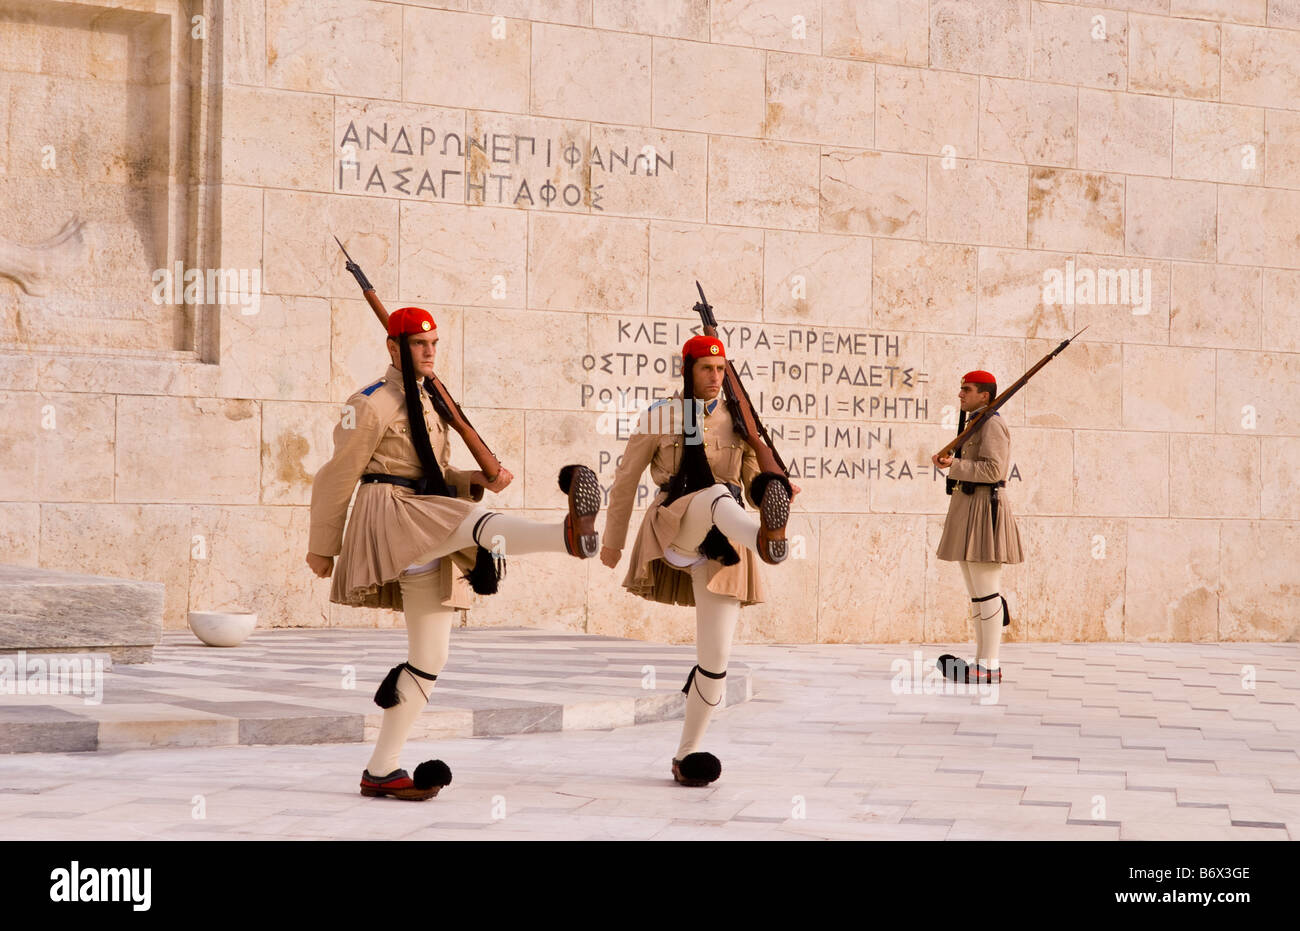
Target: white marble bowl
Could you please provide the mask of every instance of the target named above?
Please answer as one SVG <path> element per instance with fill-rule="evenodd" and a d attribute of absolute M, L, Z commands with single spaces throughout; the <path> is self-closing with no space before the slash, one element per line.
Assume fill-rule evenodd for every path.
<path fill-rule="evenodd" d="M 226 647 L 238 646 L 249 636 L 256 626 L 257 620 L 257 613 L 223 612 L 190 612 L 188 616 L 189 627 L 200 640 L 209 646 Z"/>

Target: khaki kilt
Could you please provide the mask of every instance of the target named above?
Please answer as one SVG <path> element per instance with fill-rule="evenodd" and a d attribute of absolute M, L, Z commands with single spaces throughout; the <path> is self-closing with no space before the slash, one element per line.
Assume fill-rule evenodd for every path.
<path fill-rule="evenodd" d="M 632 593 L 659 603 L 693 606 L 695 601 L 690 570 L 676 568 L 663 559 L 664 552 L 676 536 L 685 513 L 699 491 L 685 495 L 666 506 L 661 503 L 668 495 L 661 490 L 647 511 L 633 544 L 628 572 L 622 584 Z M 708 560 L 709 577 L 708 589 L 717 594 L 735 597 L 745 606 L 762 602 L 764 595 L 758 572 L 759 559 L 749 547 L 733 543 L 741 562 L 731 566 L 724 566 L 716 560 Z"/>
<path fill-rule="evenodd" d="M 990 486 L 976 485 L 972 494 L 963 493 L 959 484 L 953 491 L 937 552 L 938 559 L 952 561 L 1019 563 L 1023 561 L 1020 536 L 1006 486 L 999 489 L 997 527 L 993 525 Z M 954 459 L 948 476 L 959 481 L 987 482 L 1005 480 L 1010 467 L 1010 444 L 1009 431 L 1000 415 L 993 415 L 963 446 L 961 459 Z"/>
<path fill-rule="evenodd" d="M 409 488 L 383 483 L 360 484 L 334 571 L 330 600 L 335 603 L 360 607 L 403 608 L 398 578 L 410 565 L 431 559 L 428 554 L 436 551 L 471 512 L 482 507 L 469 499 L 417 495 Z M 471 608 L 473 592 L 461 573 L 473 567 L 477 550 L 470 548 L 444 557 L 436 570 L 442 574 L 443 605 L 455 608 Z"/>

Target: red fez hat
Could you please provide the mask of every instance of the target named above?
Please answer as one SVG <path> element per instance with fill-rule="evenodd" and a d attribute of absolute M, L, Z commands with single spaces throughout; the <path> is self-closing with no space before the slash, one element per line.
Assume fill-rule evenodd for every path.
<path fill-rule="evenodd" d="M 388 320 L 387 330 L 389 336 L 395 339 L 402 334 L 415 334 L 436 330 L 436 325 L 430 313 L 422 308 L 412 307 L 403 307 L 391 313 Z"/>
<path fill-rule="evenodd" d="M 962 383 L 996 383 L 996 378 L 989 372 L 982 370 L 975 370 L 965 374 L 962 379 Z"/>
<path fill-rule="evenodd" d="M 726 359 L 723 344 L 717 338 L 705 335 L 697 335 L 688 340 L 684 345 L 682 351 L 683 357 L 706 358 L 710 357 Z"/>

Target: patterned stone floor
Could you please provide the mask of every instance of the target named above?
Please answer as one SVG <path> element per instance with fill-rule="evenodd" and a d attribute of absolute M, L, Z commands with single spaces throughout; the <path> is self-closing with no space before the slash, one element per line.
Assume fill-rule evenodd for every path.
<path fill-rule="evenodd" d="M 16 754 L 0 757 L 0 839 L 279 838 L 530 839 L 552 838 L 702 839 L 1300 839 L 1300 644 L 1028 644 L 1004 648 L 1007 680 L 994 695 L 941 694 L 927 691 L 925 668 L 945 646 L 923 646 L 922 681 L 910 681 L 914 648 L 907 645 L 738 646 L 734 654 L 753 669 L 754 698 L 717 714 L 705 745 L 723 760 L 724 776 L 709 789 L 678 788 L 667 773 L 681 725 L 670 720 L 615 728 L 411 742 L 404 755 L 406 766 L 435 755 L 451 764 L 455 781 L 438 797 L 422 804 L 360 797 L 355 785 L 370 750 L 364 745 L 252 746 L 70 754 Z M 644 644 L 648 656 L 665 648 Z"/>
<path fill-rule="evenodd" d="M 260 629 L 236 649 L 204 647 L 189 631 L 166 632 L 149 664 L 114 664 L 102 673 L 102 688 L 79 688 L 75 694 L 0 694 L 0 752 L 68 751 L 372 741 L 376 738 L 383 713 L 373 702 L 375 688 L 392 666 L 406 657 L 405 630 Z M 610 727 L 682 717 L 685 700 L 679 689 L 696 658 L 693 645 L 657 645 L 624 639 L 520 629 L 455 629 L 449 660 L 413 735 L 433 739 Z M 736 704 L 749 698 L 750 672 L 743 662 L 730 669 L 728 701 Z M 99 704 L 86 703 L 86 694 L 100 697 Z M 643 670 L 654 667 L 653 681 Z"/>

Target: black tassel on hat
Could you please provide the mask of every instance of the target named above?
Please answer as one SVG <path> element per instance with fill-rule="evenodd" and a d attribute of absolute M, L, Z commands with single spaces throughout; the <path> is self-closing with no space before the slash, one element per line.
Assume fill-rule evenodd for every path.
<path fill-rule="evenodd" d="M 431 389 L 431 382 L 417 383 L 407 338 L 404 333 L 400 338 L 403 381 L 412 439 L 424 473 L 418 493 L 456 497 L 455 492 L 447 484 L 432 449 L 419 399 L 420 391 L 427 392 L 436 413 L 450 421 L 450 411 L 439 395 Z M 497 593 L 500 579 L 505 576 L 505 560 L 479 545 L 474 567 L 463 575 L 477 595 L 490 595 Z M 478 525 L 474 534 L 476 543 Z"/>
<path fill-rule="evenodd" d="M 708 462 L 699 421 L 699 405 L 694 398 L 693 369 L 696 358 L 688 355 L 683 366 L 683 385 L 681 398 L 683 426 L 683 454 L 677 471 L 670 480 L 668 492 L 663 504 L 670 504 L 682 496 L 713 486 L 716 482 Z M 714 525 L 709 531 L 698 549 L 699 553 L 707 558 L 716 560 L 726 567 L 740 562 L 740 556 L 724 534 Z"/>
<path fill-rule="evenodd" d="M 967 414 L 964 409 L 959 412 L 957 431 L 959 436 L 966 428 Z M 948 476 L 945 480 L 945 490 L 947 495 L 952 496 L 958 481 Z M 952 458 L 955 459 L 961 458 L 961 447 L 959 446 L 952 451 Z"/>
<path fill-rule="evenodd" d="M 445 479 L 432 448 L 420 399 L 422 389 L 417 380 L 409 344 L 408 333 L 398 336 L 405 403 L 411 437 L 423 472 L 417 494 L 455 497 L 454 491 L 446 484 Z"/>
<path fill-rule="evenodd" d="M 693 372 L 695 358 L 687 356 L 683 368 L 683 385 L 681 399 L 683 430 L 682 456 L 677 471 L 670 480 L 668 494 L 663 504 L 670 504 L 679 498 L 696 491 L 712 486 L 715 482 L 705 451 L 701 426 L 699 422 L 699 405 L 694 397 Z"/>

